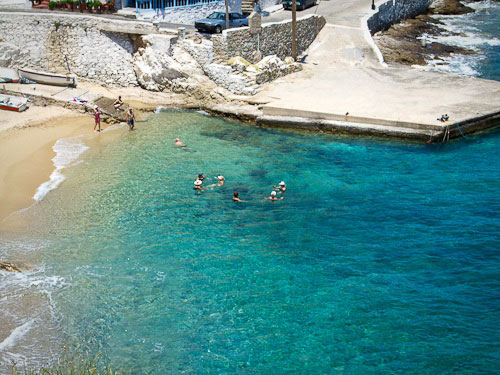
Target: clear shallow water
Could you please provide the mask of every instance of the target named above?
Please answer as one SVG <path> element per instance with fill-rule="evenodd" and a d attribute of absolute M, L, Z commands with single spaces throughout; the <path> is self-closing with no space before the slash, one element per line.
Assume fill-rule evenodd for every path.
<path fill-rule="evenodd" d="M 115 140 L 86 150 L 82 163 L 64 170 L 67 179 L 24 216 L 30 224 L 30 234 L 11 241 L 18 252 L 24 240 L 26 244 L 44 243 L 35 250 L 31 246 L 24 252 L 35 253 L 44 278 L 57 280 L 47 299 L 51 313 L 34 322 L 27 335 L 36 341 L 36 323 L 42 321 L 56 342 L 79 346 L 79 350 L 105 351 L 116 366 L 131 373 L 152 374 L 177 373 L 318 373 L 349 374 L 372 373 L 494 373 L 499 367 L 500 245 L 498 132 L 440 146 L 425 146 L 395 142 L 279 132 L 226 121 L 196 113 L 164 112 L 139 125 L 136 132 L 121 131 Z M 191 186 L 199 171 L 210 177 L 224 173 L 227 185 L 198 193 Z M 285 179 L 288 189 L 283 202 L 264 201 L 273 184 Z M 177 135 L 190 147 L 187 151 L 171 147 Z M 230 200 L 235 189 L 247 203 L 237 204 Z M 18 319 L 19 327 L 33 318 Z"/>

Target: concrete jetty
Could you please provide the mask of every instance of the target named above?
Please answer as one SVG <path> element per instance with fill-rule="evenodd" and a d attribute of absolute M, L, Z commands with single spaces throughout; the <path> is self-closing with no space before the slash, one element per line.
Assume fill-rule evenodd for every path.
<path fill-rule="evenodd" d="M 427 140 L 441 140 L 447 137 L 451 138 L 500 125 L 500 82 L 429 71 L 401 66 L 387 66 L 381 62 L 381 56 L 368 31 L 365 20 L 373 13 L 367 1 L 352 0 L 348 5 L 322 1 L 315 11 L 326 18 L 327 24 L 310 47 L 304 59 L 304 70 L 298 73 L 281 78 L 268 85 L 254 99 L 263 103 L 263 115 L 257 119 L 259 124 L 281 127 L 298 127 L 306 129 L 317 129 L 348 133 L 391 136 Z M 445 113 L 451 118 L 446 122 L 437 121 Z"/>

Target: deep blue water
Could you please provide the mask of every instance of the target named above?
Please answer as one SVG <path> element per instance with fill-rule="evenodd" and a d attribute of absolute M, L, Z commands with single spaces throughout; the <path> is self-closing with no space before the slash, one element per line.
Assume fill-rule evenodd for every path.
<path fill-rule="evenodd" d="M 54 339 L 82 350 L 106 352 L 116 367 L 133 374 L 203 373 L 289 373 L 378 374 L 495 373 L 499 367 L 500 245 L 498 131 L 441 146 L 281 132 L 213 118 L 196 113 L 164 112 L 139 125 L 137 132 L 121 132 L 116 139 L 91 148 L 84 156 L 84 162 L 67 170 L 67 181 L 24 215 L 31 226 L 30 242 L 45 243 L 39 257 L 44 275 L 65 280 L 50 295 L 56 321 Z M 210 177 L 225 174 L 226 185 L 197 193 L 192 188 L 193 180 L 200 171 Z M 289 187 L 282 202 L 265 201 L 273 186 L 283 179 Z M 182 151 L 172 145 L 178 135 L 190 148 Z M 246 202 L 237 204 L 230 200 L 235 189 Z"/>

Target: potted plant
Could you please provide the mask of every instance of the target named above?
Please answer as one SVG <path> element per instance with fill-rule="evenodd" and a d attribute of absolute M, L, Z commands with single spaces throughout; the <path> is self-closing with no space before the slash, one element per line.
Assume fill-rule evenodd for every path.
<path fill-rule="evenodd" d="M 97 12 L 101 13 L 102 8 L 102 4 L 100 0 L 94 0 L 93 5 L 94 3 L 94 10 Z"/>
<path fill-rule="evenodd" d="M 109 12 L 114 12 L 115 8 L 115 0 L 108 0 L 107 3 L 107 8 Z"/>

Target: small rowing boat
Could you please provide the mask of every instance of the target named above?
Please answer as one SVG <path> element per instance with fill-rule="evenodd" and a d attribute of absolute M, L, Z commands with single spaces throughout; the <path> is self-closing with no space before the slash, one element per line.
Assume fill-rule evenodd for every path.
<path fill-rule="evenodd" d="M 0 94 L 0 109 L 21 112 L 27 109 L 27 98 L 18 97 L 9 95 L 6 95 Z"/>
<path fill-rule="evenodd" d="M 19 68 L 18 71 L 20 77 L 38 83 L 51 85 L 77 87 L 77 78 L 74 74 L 67 75 L 52 73 L 44 72 L 40 72 L 29 69 Z"/>

